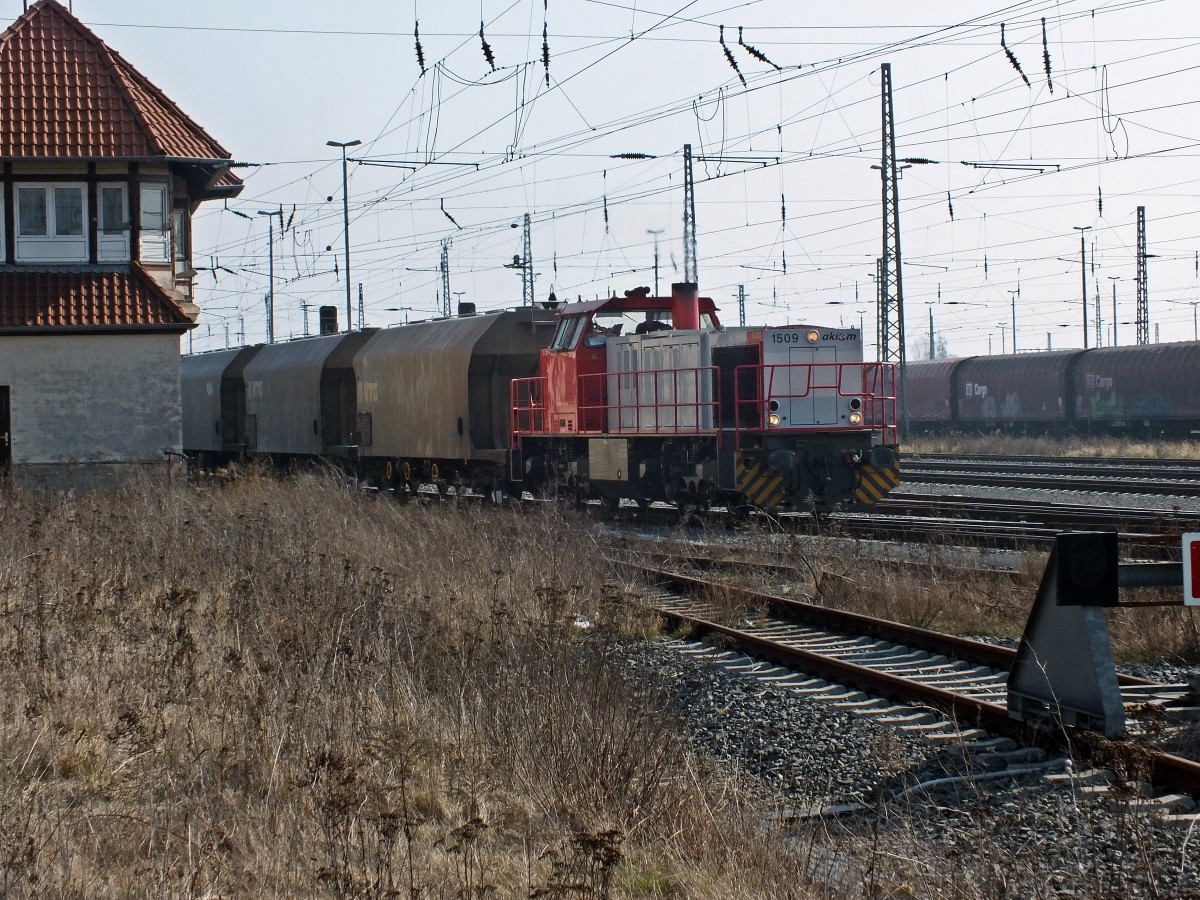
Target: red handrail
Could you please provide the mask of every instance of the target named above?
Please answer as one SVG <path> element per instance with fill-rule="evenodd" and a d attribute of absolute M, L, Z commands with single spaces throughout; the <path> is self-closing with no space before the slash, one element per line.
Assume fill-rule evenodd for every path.
<path fill-rule="evenodd" d="M 721 420 L 720 381 L 717 366 L 579 375 L 577 397 L 588 397 L 588 387 L 600 402 L 580 403 L 577 408 L 578 434 L 719 434 L 732 429 L 739 449 L 744 435 L 771 432 L 792 433 L 808 431 L 881 431 L 884 444 L 898 444 L 896 366 L 891 363 L 804 363 L 796 364 L 756 364 L 737 367 L 734 373 L 733 421 L 726 427 Z M 769 426 L 770 402 L 802 399 L 816 391 L 834 391 L 839 398 L 860 398 L 862 421 L 857 424 L 816 424 L 792 426 Z M 521 436 L 553 434 L 547 414 L 546 377 L 514 379 L 510 389 L 513 445 L 518 447 Z M 743 380 L 753 385 L 754 397 L 742 397 Z M 597 428 L 582 428 L 585 422 L 599 423 Z M 803 369 L 802 379 L 794 376 Z"/>

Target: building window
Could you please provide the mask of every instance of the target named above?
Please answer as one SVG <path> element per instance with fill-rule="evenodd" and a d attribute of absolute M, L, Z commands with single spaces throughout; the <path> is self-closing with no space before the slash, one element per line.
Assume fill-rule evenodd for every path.
<path fill-rule="evenodd" d="M 99 233 L 97 243 L 98 260 L 102 262 L 127 262 L 129 258 L 129 236 L 128 193 L 125 185 L 102 185 L 98 188 L 99 216 Z"/>
<path fill-rule="evenodd" d="M 100 191 L 100 229 L 105 234 L 118 234 L 128 230 L 129 225 L 126 207 L 126 189 L 122 186 L 101 186 Z"/>
<path fill-rule="evenodd" d="M 17 230 L 16 241 L 18 262 L 87 262 L 88 250 L 84 224 L 86 217 L 86 197 L 84 185 L 79 184 L 17 185 Z"/>
<path fill-rule="evenodd" d="M 18 188 L 18 236 L 45 236 L 47 232 L 48 216 L 46 190 L 41 188 Z"/>
<path fill-rule="evenodd" d="M 55 235 L 59 237 L 77 237 L 84 235 L 83 219 L 84 203 L 83 188 L 63 188 L 57 187 L 52 189 L 55 207 Z"/>
<path fill-rule="evenodd" d="M 143 262 L 155 264 L 166 264 L 171 262 L 170 220 L 168 214 L 168 193 L 166 184 L 142 184 L 140 191 L 140 252 L 139 257 Z"/>

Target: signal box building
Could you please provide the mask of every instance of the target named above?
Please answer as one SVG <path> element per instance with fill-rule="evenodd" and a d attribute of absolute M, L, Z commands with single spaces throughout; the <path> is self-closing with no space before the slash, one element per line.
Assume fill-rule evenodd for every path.
<path fill-rule="evenodd" d="M 231 171 L 231 155 L 146 78 L 55 0 L 38 0 L 0 36 L 0 469 L 22 479 L 84 485 L 135 466 L 160 465 L 181 446 L 179 337 L 193 326 L 200 310 L 192 303 L 191 216 L 202 201 L 237 196 L 243 184 Z"/>

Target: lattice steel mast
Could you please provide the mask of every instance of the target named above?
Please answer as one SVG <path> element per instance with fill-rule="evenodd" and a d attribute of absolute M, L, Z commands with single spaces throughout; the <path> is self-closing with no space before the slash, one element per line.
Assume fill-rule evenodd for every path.
<path fill-rule="evenodd" d="M 439 268 L 441 276 L 442 288 L 442 315 L 449 318 L 452 314 L 449 273 L 449 250 L 451 243 L 450 238 L 444 238 L 441 243 L 441 251 Z"/>
<path fill-rule="evenodd" d="M 898 182 L 899 173 L 895 153 L 895 141 L 891 68 L 889 63 L 882 63 L 881 68 L 882 90 L 882 153 L 881 157 L 882 215 L 881 307 L 880 360 L 898 362 L 903 366 L 906 356 L 905 349 L 899 213 Z"/>
<path fill-rule="evenodd" d="M 698 266 L 695 203 L 692 153 L 691 144 L 684 144 L 684 201 L 683 224 L 684 262 L 684 281 L 698 285 Z"/>
<path fill-rule="evenodd" d="M 523 263 L 522 272 L 523 306 L 534 307 L 534 279 L 531 243 L 531 213 L 525 212 L 523 219 Z"/>
<path fill-rule="evenodd" d="M 1149 344 L 1148 280 L 1147 263 L 1148 258 L 1146 241 L 1145 206 L 1137 206 L 1137 307 L 1136 318 L 1137 344 Z"/>

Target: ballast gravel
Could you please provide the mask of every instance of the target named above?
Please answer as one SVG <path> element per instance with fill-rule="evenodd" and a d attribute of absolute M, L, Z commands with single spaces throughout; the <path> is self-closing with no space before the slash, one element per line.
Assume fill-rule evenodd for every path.
<path fill-rule="evenodd" d="M 858 717 L 823 700 L 805 697 L 685 653 L 672 641 L 629 644 L 624 651 L 631 678 L 642 687 L 665 694 L 682 718 L 694 747 L 759 787 L 768 813 L 793 822 L 798 842 L 805 842 L 815 884 L 846 896 L 947 897 L 1200 897 L 1200 824 L 1170 824 L 1129 786 L 1098 790 L 1072 774 L 1048 782 L 1046 772 L 1064 773 L 1062 760 L 1011 770 L 984 757 L 965 753 L 959 744 L 934 744 L 870 717 Z M 839 817 L 795 818 L 793 813 L 857 803 L 864 808 Z M 966 779 L 1001 769 L 1009 774 L 978 780 Z"/>

